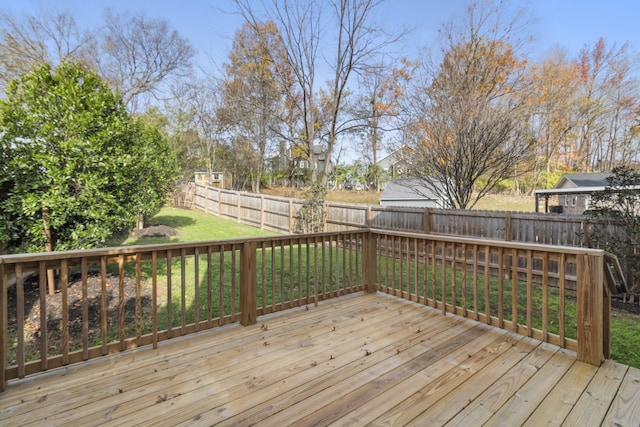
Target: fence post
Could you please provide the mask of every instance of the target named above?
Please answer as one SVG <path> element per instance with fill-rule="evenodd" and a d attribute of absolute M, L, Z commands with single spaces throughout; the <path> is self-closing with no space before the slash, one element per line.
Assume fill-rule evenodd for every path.
<path fill-rule="evenodd" d="M 262 194 L 260 197 L 260 228 L 263 229 L 264 229 L 264 218 L 265 214 L 264 207 L 264 197 Z"/>
<path fill-rule="evenodd" d="M 508 212 L 505 215 L 505 231 L 504 240 L 507 241 L 511 241 L 511 214 L 512 213 Z"/>
<path fill-rule="evenodd" d="M 291 199 L 289 199 L 289 233 L 293 233 L 294 228 L 293 223 L 293 200 Z"/>
<path fill-rule="evenodd" d="M 579 360 L 599 367 L 604 359 L 605 346 L 604 342 L 606 326 L 610 319 L 605 319 L 604 300 L 604 254 L 584 254 L 577 256 L 577 324 L 578 346 L 577 356 Z"/>
<path fill-rule="evenodd" d="M 377 275 L 376 239 L 373 233 L 369 231 L 363 235 L 363 265 L 362 263 L 364 285 L 368 293 L 372 293 L 376 291 Z"/>
<path fill-rule="evenodd" d="M 218 215 L 221 216 L 222 216 L 222 211 L 221 204 L 222 206 L 221 197 L 221 189 L 217 189 L 218 195 L 217 194 L 218 208 Z"/>
<path fill-rule="evenodd" d="M 424 212 L 424 216 L 423 220 L 424 224 L 424 233 L 426 234 L 430 234 L 431 232 L 431 209 L 427 208 Z"/>
<path fill-rule="evenodd" d="M 256 242 L 244 242 L 241 249 L 240 270 L 240 298 L 241 320 L 241 325 L 246 326 L 257 323 L 257 296 L 256 273 L 256 254 L 257 246 Z"/>

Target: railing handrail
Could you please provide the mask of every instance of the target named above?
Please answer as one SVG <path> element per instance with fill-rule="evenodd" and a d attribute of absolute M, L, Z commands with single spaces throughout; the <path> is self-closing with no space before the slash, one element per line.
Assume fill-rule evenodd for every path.
<path fill-rule="evenodd" d="M 563 246 L 544 244 L 527 243 L 501 240 L 478 238 L 460 237 L 462 236 L 434 233 L 419 233 L 396 231 L 392 231 L 381 229 L 369 229 L 368 231 L 375 234 L 391 234 L 398 237 L 419 238 L 427 238 L 433 240 L 445 242 L 484 245 L 500 248 L 504 248 L 524 250 L 531 250 L 541 252 L 547 252 L 560 253 L 575 255 L 585 255 L 604 256 L 606 252 L 602 249 L 598 249 L 579 247 Z"/>
<path fill-rule="evenodd" d="M 208 240 L 188 242 L 163 243 L 143 245 L 132 245 L 115 247 L 69 250 L 49 252 L 40 252 L 0 255 L 0 264 L 4 264 L 8 272 L 12 271 L 10 266 L 19 263 L 29 263 L 54 260 L 73 259 L 82 257 L 93 258 L 104 256 L 112 257 L 117 256 L 173 250 L 204 248 L 220 245 L 229 245 L 256 242 L 277 242 L 295 240 L 299 241 L 311 238 L 319 238 L 331 236 L 341 236 L 365 234 L 369 232 L 366 228 L 359 230 L 297 234 L 284 234 L 269 236 L 214 240 Z"/>

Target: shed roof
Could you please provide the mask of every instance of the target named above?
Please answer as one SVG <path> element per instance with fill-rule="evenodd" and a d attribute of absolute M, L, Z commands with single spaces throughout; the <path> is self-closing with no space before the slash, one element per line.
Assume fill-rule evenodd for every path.
<path fill-rule="evenodd" d="M 429 182 L 423 179 L 417 178 L 404 178 L 402 179 L 398 179 L 388 182 L 384 190 L 380 196 L 380 201 L 399 200 L 441 200 L 441 197 L 437 195 L 433 189 L 429 187 Z"/>
<path fill-rule="evenodd" d="M 562 176 L 554 188 L 556 189 L 561 188 L 566 188 L 571 187 L 575 188 L 588 187 L 605 187 L 609 185 L 608 178 L 611 177 L 612 173 L 577 173 L 575 174 L 566 174 Z"/>

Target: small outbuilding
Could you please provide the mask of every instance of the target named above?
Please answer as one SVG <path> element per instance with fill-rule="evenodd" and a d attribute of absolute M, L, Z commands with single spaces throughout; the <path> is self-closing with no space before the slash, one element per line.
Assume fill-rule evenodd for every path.
<path fill-rule="evenodd" d="M 390 181 L 386 185 L 385 189 L 381 194 L 379 200 L 380 205 L 384 207 L 401 207 L 424 208 L 447 208 L 448 205 L 444 198 L 439 195 L 432 186 L 440 184 L 436 181 L 427 180 L 418 178 L 404 178 Z"/>
<path fill-rule="evenodd" d="M 572 214 L 581 214 L 586 210 L 590 209 L 591 205 L 591 195 L 595 193 L 604 191 L 609 184 L 610 173 L 577 173 L 563 175 L 553 189 L 535 191 L 535 208 L 536 212 L 540 212 L 540 201 L 544 200 L 544 212 Z M 550 205 L 550 201 L 555 203 Z"/>

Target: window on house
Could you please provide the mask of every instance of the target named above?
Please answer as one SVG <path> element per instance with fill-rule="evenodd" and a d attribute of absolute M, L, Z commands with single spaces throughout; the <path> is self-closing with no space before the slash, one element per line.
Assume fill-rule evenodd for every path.
<path fill-rule="evenodd" d="M 577 196 L 573 195 L 575 196 L 572 196 L 571 203 L 572 206 L 575 207 L 577 202 Z"/>
<path fill-rule="evenodd" d="M 591 195 L 586 195 L 585 198 L 585 210 L 589 210 L 591 206 Z"/>
<path fill-rule="evenodd" d="M 565 206 L 569 206 L 569 195 L 565 195 L 564 197 L 565 201 L 564 199 L 564 204 Z"/>

